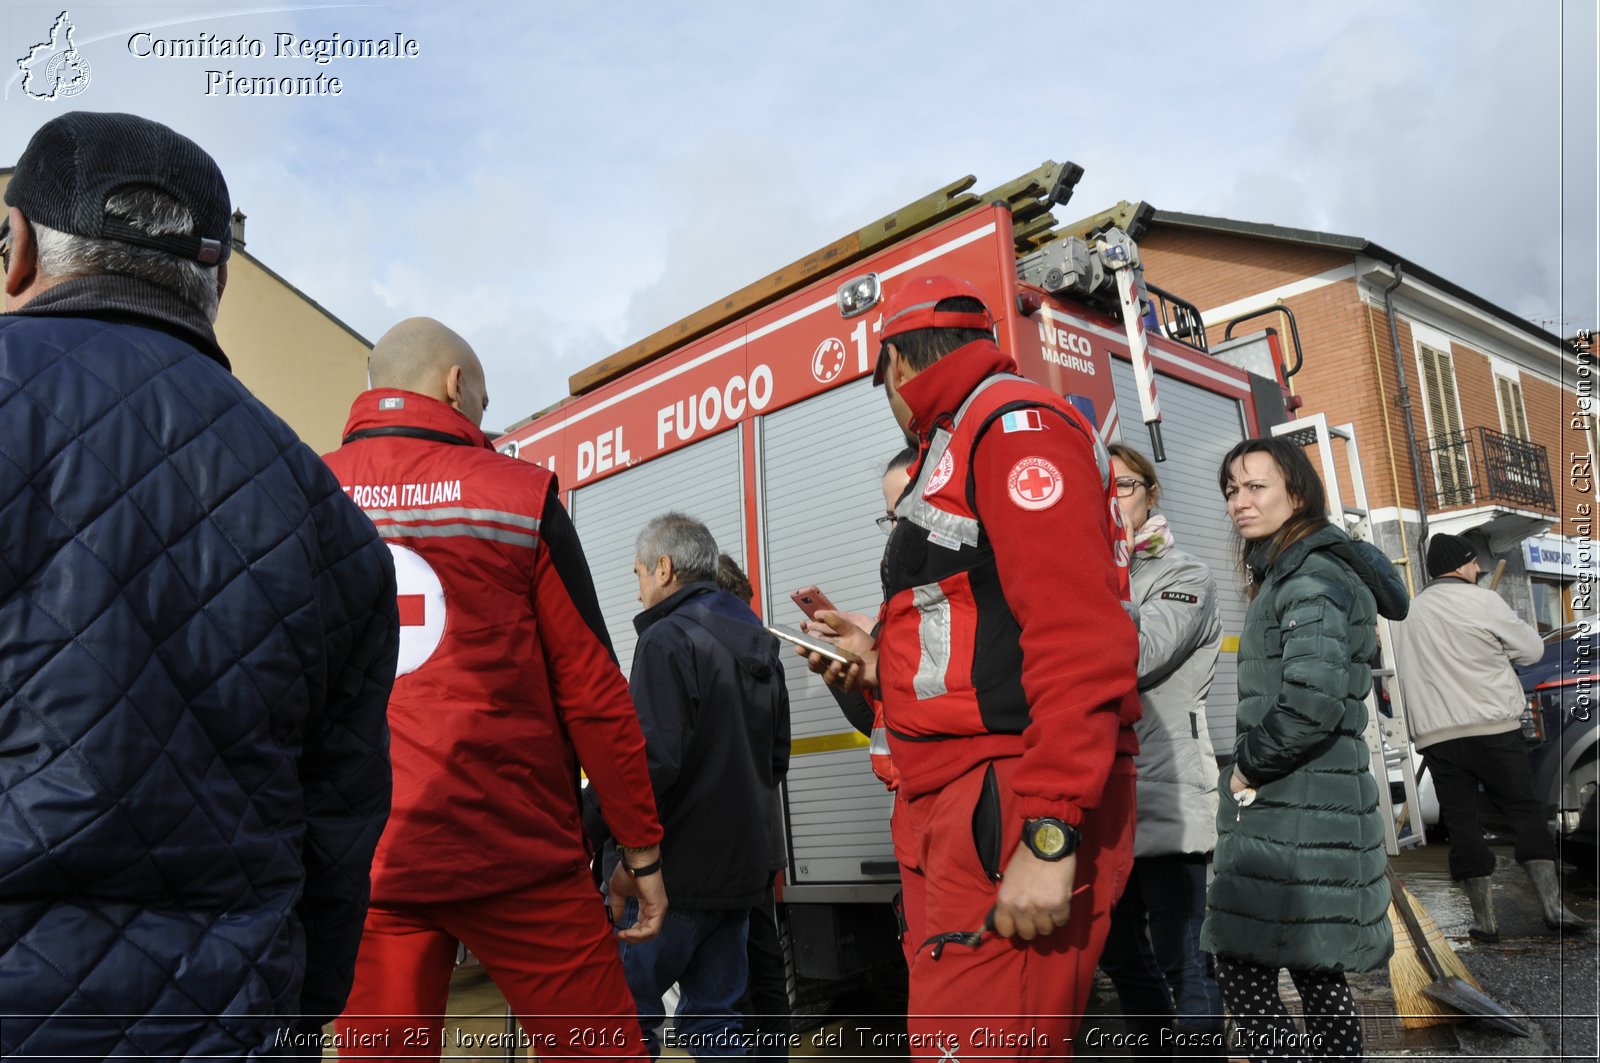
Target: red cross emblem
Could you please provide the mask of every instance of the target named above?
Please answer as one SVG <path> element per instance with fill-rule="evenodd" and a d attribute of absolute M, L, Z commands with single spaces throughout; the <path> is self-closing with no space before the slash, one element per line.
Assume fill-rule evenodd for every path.
<path fill-rule="evenodd" d="M 397 599 L 400 626 L 404 627 L 423 626 L 426 622 L 425 596 L 421 594 L 398 594 Z"/>
<path fill-rule="evenodd" d="M 397 677 L 408 674 L 426 663 L 440 644 L 447 619 L 443 586 L 436 573 L 421 554 L 410 548 L 392 541 L 387 541 L 395 566 L 400 634 L 400 644 L 396 672 Z"/>
<path fill-rule="evenodd" d="M 1016 505 L 1026 510 L 1043 510 L 1055 504 L 1062 496 L 1064 489 L 1063 480 L 1058 468 L 1052 462 L 1040 457 L 1027 457 L 1016 463 L 1009 474 L 1008 484 L 1010 496 Z"/>

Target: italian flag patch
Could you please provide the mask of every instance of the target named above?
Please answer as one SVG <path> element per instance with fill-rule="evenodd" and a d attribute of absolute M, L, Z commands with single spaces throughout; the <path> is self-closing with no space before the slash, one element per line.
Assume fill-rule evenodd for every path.
<path fill-rule="evenodd" d="M 1043 430 L 1044 426 L 1042 420 L 1041 412 L 1036 409 L 1030 409 L 1009 412 L 1003 415 L 1001 421 L 1003 431 L 1007 433 Z"/>

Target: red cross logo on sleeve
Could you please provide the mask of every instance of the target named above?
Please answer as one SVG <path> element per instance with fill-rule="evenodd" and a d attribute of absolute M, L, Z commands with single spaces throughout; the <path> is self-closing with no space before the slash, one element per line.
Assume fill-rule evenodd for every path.
<path fill-rule="evenodd" d="M 1012 500 L 1019 508 L 1032 511 L 1047 509 L 1055 504 L 1064 494 L 1063 479 L 1059 470 L 1052 462 L 1041 457 L 1030 457 L 1019 460 L 1013 467 L 1008 478 L 1009 493 Z"/>

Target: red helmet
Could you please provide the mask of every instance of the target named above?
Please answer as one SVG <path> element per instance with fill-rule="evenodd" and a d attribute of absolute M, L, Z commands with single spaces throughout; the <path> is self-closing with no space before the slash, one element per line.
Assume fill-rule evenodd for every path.
<path fill-rule="evenodd" d="M 943 300 L 955 297 L 969 297 L 984 305 L 982 298 L 976 287 L 966 280 L 945 275 L 933 275 L 908 279 L 885 301 L 879 341 L 885 343 L 896 336 L 926 328 L 963 328 L 992 330 L 994 322 L 986 308 L 978 312 L 938 311 L 934 308 Z M 881 356 L 873 376 L 874 385 L 881 385 L 887 370 L 887 358 Z"/>

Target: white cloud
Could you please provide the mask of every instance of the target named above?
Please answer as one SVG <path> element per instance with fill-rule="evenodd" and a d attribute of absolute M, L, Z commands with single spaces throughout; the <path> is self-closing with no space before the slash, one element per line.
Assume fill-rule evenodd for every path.
<path fill-rule="evenodd" d="M 268 4 L 158 5 L 135 2 L 74 12 L 95 79 L 77 106 L 133 110 L 176 125 L 214 151 L 248 215 L 250 250 L 371 339 L 410 313 L 443 318 L 483 354 L 495 393 L 494 418 L 506 423 L 562 397 L 567 374 L 968 172 L 986 190 L 1050 158 L 1075 160 L 1089 171 L 1063 218 L 1143 197 L 1162 207 L 1365 236 L 1525 316 L 1594 323 L 1594 6 L 1567 0 L 1567 116 L 1562 131 L 1558 9 L 1551 5 L 1355 0 L 1338 6 L 1211 2 L 1155 4 L 1132 31 L 1125 11 L 1085 5 L 980 9 L 954 1 L 867 5 L 830 0 L 791 10 L 734 2 L 584 5 L 402 2 L 243 14 Z M 262 61 L 134 60 L 121 33 L 171 19 L 204 17 L 166 33 L 301 34 L 415 37 L 422 54 L 413 60 Z M 294 100 L 205 97 L 203 71 L 211 66 L 251 74 L 324 70 L 345 80 L 343 96 Z M 15 158 L 34 127 L 57 108 L 11 94 L 1 105 L 0 159 Z M 61 8 L 9 4 L 3 56 L 21 55 Z M 1564 146 L 1567 170 L 1564 207 L 1557 176 Z M 1566 240 L 1565 307 L 1557 271 Z"/>

